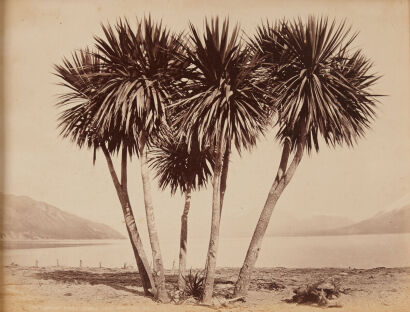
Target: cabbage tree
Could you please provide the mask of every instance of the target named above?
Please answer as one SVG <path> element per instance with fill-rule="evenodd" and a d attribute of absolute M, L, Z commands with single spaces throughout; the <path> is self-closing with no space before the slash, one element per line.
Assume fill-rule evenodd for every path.
<path fill-rule="evenodd" d="M 259 63 L 258 60 L 251 57 L 248 50 L 242 47 L 239 35 L 239 27 L 235 26 L 230 32 L 229 27 L 229 21 L 225 20 L 220 26 L 218 18 L 210 20 L 205 20 L 204 34 L 199 34 L 196 28 L 190 23 L 189 39 L 184 52 L 180 57 L 182 61 L 186 64 L 185 79 L 186 96 L 175 105 L 178 111 L 175 124 L 179 134 L 183 137 L 189 148 L 198 143 L 201 150 L 210 147 L 214 161 L 212 185 L 213 189 L 211 230 L 206 265 L 204 290 L 202 300 L 206 305 L 211 302 L 214 284 L 221 214 L 221 204 L 227 175 L 227 161 L 231 146 L 236 148 L 239 152 L 243 149 L 248 149 L 255 145 L 258 136 L 263 132 L 266 118 L 263 102 L 263 92 L 257 88 L 258 80 L 253 74 Z M 223 175 L 223 166 L 226 170 Z M 224 157 L 226 161 L 224 166 Z"/>
<path fill-rule="evenodd" d="M 139 235 L 128 194 L 127 179 L 127 153 L 132 150 L 134 145 L 132 137 L 127 137 L 125 133 L 119 133 L 101 132 L 93 126 L 92 120 L 100 103 L 93 103 L 104 100 L 97 95 L 102 83 L 98 77 L 104 72 L 99 58 L 93 54 L 90 50 L 86 49 L 73 54 L 72 60 L 63 59 L 63 65 L 55 65 L 56 75 L 63 81 L 59 84 L 64 86 L 68 91 L 60 96 L 58 106 L 61 110 L 58 127 L 63 138 L 68 138 L 80 148 L 86 147 L 94 150 L 94 163 L 97 151 L 102 150 L 105 156 L 107 163 L 122 209 L 128 234 L 134 253 L 145 294 L 150 294 L 150 289 L 155 292 L 155 287 L 149 264 Z M 121 150 L 121 177 L 119 178 L 112 161 L 112 156 L 118 153 Z"/>
<path fill-rule="evenodd" d="M 119 135 L 130 140 L 130 154 L 139 157 L 147 225 L 153 260 L 153 277 L 157 291 L 156 296 L 159 301 L 168 301 L 169 299 L 165 286 L 165 275 L 157 228 L 155 221 L 147 155 L 150 144 L 152 140 L 166 123 L 165 107 L 170 100 L 169 89 L 169 82 L 174 79 L 173 70 L 178 67 L 180 63 L 174 56 L 180 48 L 179 37 L 174 35 L 160 22 L 155 22 L 149 17 L 137 21 L 134 29 L 127 21 L 119 20 L 113 28 L 111 25 L 103 26 L 104 37 L 96 37 L 96 48 L 104 70 L 98 77 L 101 81 L 101 85 L 97 91 L 98 95 L 102 100 L 97 102 L 98 106 L 93 118 L 93 126 L 103 133 L 108 132 L 114 136 Z"/>
<path fill-rule="evenodd" d="M 334 21 L 329 23 L 327 18 L 309 17 L 306 23 L 299 19 L 289 22 L 282 22 L 275 26 L 267 23 L 258 27 L 256 35 L 250 44 L 254 52 L 264 57 L 264 67 L 269 74 L 266 88 L 274 99 L 273 108 L 277 117 L 278 132 L 276 136 L 282 146 L 282 154 L 280 164 L 254 232 L 235 287 L 235 296 L 242 296 L 246 294 L 254 267 L 261 247 L 262 241 L 275 206 L 282 193 L 293 177 L 300 162 L 306 152 L 319 151 L 319 145 L 323 143 L 332 147 L 339 145 L 353 146 L 359 138 L 364 136 L 375 115 L 376 95 L 369 89 L 379 78 L 370 72 L 372 64 L 360 50 L 353 50 L 351 45 L 357 34 L 350 35 L 350 29 L 345 27 L 345 22 L 338 24 Z M 293 155 L 289 165 L 287 160 Z"/>
<path fill-rule="evenodd" d="M 178 141 L 172 133 L 169 131 L 159 139 L 158 139 L 153 149 L 151 149 L 149 156 L 150 160 L 150 164 L 156 171 L 159 187 L 163 189 L 168 187 L 173 195 L 179 190 L 185 197 L 183 212 L 181 216 L 180 242 L 179 251 L 178 287 L 181 291 L 185 289 L 186 258 L 187 252 L 188 222 L 188 215 L 191 203 L 191 192 L 205 187 L 212 174 L 213 161 L 210 149 L 200 150 L 197 144 L 188 149 L 187 144 L 183 141 Z"/>

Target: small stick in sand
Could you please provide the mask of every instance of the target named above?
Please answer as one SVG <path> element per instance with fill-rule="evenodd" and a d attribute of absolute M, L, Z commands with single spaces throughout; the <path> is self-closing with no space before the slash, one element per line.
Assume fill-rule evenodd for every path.
<path fill-rule="evenodd" d="M 245 302 L 246 300 L 245 301 L 245 296 L 241 296 L 239 297 L 233 298 L 231 299 L 227 299 L 226 302 L 228 303 L 237 302 L 235 301 L 240 301 Z"/>

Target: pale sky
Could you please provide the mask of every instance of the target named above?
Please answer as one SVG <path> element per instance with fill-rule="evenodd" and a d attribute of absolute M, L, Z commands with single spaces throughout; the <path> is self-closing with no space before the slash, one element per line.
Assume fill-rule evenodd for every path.
<path fill-rule="evenodd" d="M 319 153 L 304 157 L 293 179 L 277 204 L 276 210 L 303 217 L 320 214 L 345 216 L 357 221 L 369 217 L 410 196 L 410 155 L 409 54 L 409 7 L 407 1 L 392 0 L 378 1 L 307 1 L 273 1 L 107 1 L 59 1 L 55 0 L 19 1 L 14 0 L 6 2 L 4 49 L 5 55 L 4 68 L 6 155 L 5 193 L 28 196 L 54 205 L 64 210 L 92 220 L 105 223 L 125 234 L 121 209 L 103 156 L 99 153 L 96 165 L 92 166 L 92 151 L 79 149 L 70 142 L 59 138 L 56 119 L 58 112 L 54 105 L 58 94 L 67 91 L 55 84 L 59 81 L 53 74 L 53 64 L 60 63 L 63 56 L 69 56 L 73 50 L 93 44 L 93 35 L 101 35 L 100 23 L 115 22 L 116 18 L 126 16 L 131 20 L 149 13 L 174 29 L 179 30 L 186 28 L 189 20 L 201 27 L 205 16 L 229 16 L 232 22 L 239 22 L 246 33 L 252 33 L 261 20 L 303 16 L 313 14 L 346 19 L 354 31 L 361 31 L 353 46 L 363 49 L 365 55 L 373 60 L 375 71 L 383 76 L 374 90 L 389 96 L 380 99 L 377 117 L 367 135 L 355 148 L 339 147 L 334 149 L 323 146 Z M 236 154 L 231 162 L 224 208 L 222 226 L 231 220 L 241 223 L 252 232 L 276 172 L 280 156 L 280 146 L 274 141 L 272 132 L 250 153 L 244 153 L 240 159 Z M 178 236 L 180 216 L 184 200 L 178 195 L 171 199 L 168 191 L 160 192 L 153 181 L 155 211 L 161 240 Z M 193 195 L 190 217 L 192 221 L 191 234 L 208 237 L 210 221 L 212 187 Z M 145 224 L 142 192 L 138 162 L 135 158 L 129 169 L 129 189 L 134 210 L 140 225 Z M 142 235 L 146 236 L 143 226 Z"/>

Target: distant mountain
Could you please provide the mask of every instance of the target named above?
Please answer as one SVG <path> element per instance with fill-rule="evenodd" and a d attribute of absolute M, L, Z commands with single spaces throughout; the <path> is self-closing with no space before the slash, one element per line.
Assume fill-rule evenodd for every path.
<path fill-rule="evenodd" d="M 340 227 L 332 230 L 324 231 L 320 231 L 313 234 L 320 235 L 336 235 L 359 234 L 376 234 L 399 233 L 410 233 L 410 204 L 403 206 L 403 207 L 388 211 L 384 212 L 381 212 L 370 218 L 346 227 Z"/>
<path fill-rule="evenodd" d="M 313 215 L 308 218 L 303 218 L 289 217 L 285 219 L 282 216 L 282 219 L 276 221 L 272 220 L 273 222 L 272 226 L 268 229 L 268 235 L 277 236 L 298 236 L 311 235 L 312 233 L 331 230 L 340 227 L 344 227 L 353 224 L 353 222 L 350 218 L 338 216 L 320 215 Z"/>
<path fill-rule="evenodd" d="M 301 217 L 293 215 L 292 213 L 285 210 L 279 210 L 274 212 L 270 221 L 266 234 L 268 236 L 303 236 L 320 231 L 324 231 L 337 228 L 343 226 L 347 226 L 353 224 L 353 222 L 350 218 L 338 216 L 320 215 L 315 215 L 308 217 Z M 221 231 L 223 236 L 230 237 L 247 237 L 252 236 L 257 220 L 257 216 L 251 211 L 243 215 L 232 217 L 228 221 L 224 220 Z"/>
<path fill-rule="evenodd" d="M 379 213 L 369 218 L 359 222 L 354 222 L 349 218 L 337 216 L 319 215 L 314 215 L 308 218 L 304 217 L 298 217 L 284 211 L 280 211 L 274 212 L 266 233 L 267 236 L 310 236 L 333 235 L 375 234 L 402 233 L 410 233 L 410 203 L 405 204 L 402 200 L 400 206 L 394 205 L 395 208 Z M 250 213 L 231 219 L 222 226 L 222 233 L 228 237 L 248 237 L 252 235 L 257 221 Z"/>
<path fill-rule="evenodd" d="M 4 214 L 3 227 L 0 236 L 3 239 L 122 239 L 124 236 L 106 225 L 90 221 L 85 219 L 63 211 L 58 208 L 46 203 L 37 201 L 25 196 L 3 195 L 3 208 Z"/>

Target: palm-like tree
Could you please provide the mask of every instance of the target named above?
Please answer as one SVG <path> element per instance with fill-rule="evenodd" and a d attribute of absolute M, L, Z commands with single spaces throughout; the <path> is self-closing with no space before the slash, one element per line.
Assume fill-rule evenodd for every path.
<path fill-rule="evenodd" d="M 174 56 L 180 48 L 179 37 L 170 34 L 169 30 L 160 23 L 154 23 L 149 17 L 137 22 L 137 26 L 135 32 L 126 21 L 118 20 L 114 30 L 111 26 L 103 27 L 105 38 L 96 37 L 98 56 L 103 63 L 104 73 L 99 76 L 103 84 L 98 90 L 98 94 L 103 100 L 98 102 L 99 106 L 94 116 L 93 125 L 102 132 L 120 134 L 131 140 L 130 153 L 134 153 L 140 158 L 141 171 L 146 217 L 153 259 L 154 280 L 157 291 L 157 298 L 161 301 L 167 301 L 168 297 L 165 287 L 165 276 L 157 229 L 155 223 L 147 158 L 147 150 L 152 139 L 166 123 L 165 105 L 169 102 L 170 96 L 168 86 L 174 78 L 173 73 L 180 63 Z"/>
<path fill-rule="evenodd" d="M 149 289 L 155 289 L 150 268 L 140 237 L 133 214 L 128 194 L 127 183 L 127 150 L 129 146 L 125 137 L 120 134 L 112 135 L 108 133 L 100 133 L 92 124 L 92 120 L 95 113 L 95 108 L 99 106 L 95 101 L 102 100 L 98 96 L 98 92 L 101 82 L 98 76 L 102 74 L 102 66 L 99 58 L 87 49 L 74 53 L 72 61 L 64 58 L 63 65 L 55 65 L 56 75 L 62 79 L 61 85 L 71 90 L 61 96 L 58 106 L 63 108 L 59 118 L 59 127 L 64 138 L 69 138 L 81 148 L 85 146 L 94 149 L 94 163 L 97 150 L 101 149 L 104 153 L 117 194 L 121 204 L 128 233 L 134 253 L 145 293 L 149 295 Z M 119 180 L 112 161 L 111 156 L 115 151 L 114 147 L 122 149 L 121 174 L 121 181 Z"/>
<path fill-rule="evenodd" d="M 156 171 L 156 176 L 158 179 L 159 187 L 163 189 L 169 187 L 173 196 L 179 188 L 185 198 L 185 202 L 181 221 L 179 260 L 178 283 L 178 287 L 181 291 L 185 289 L 185 279 L 187 246 L 188 226 L 188 215 L 190 208 L 191 196 L 191 192 L 206 186 L 208 180 L 212 173 L 213 162 L 212 155 L 209 149 L 200 150 L 198 144 L 193 145 L 189 150 L 187 144 L 183 141 L 178 141 L 170 131 L 156 142 L 155 146 L 150 152 L 150 164 Z"/>
<path fill-rule="evenodd" d="M 351 146 L 364 134 L 375 114 L 376 99 L 369 89 L 379 78 L 369 72 L 372 65 L 360 50 L 355 52 L 350 51 L 350 46 L 356 35 L 350 36 L 344 22 L 337 26 L 335 22 L 329 23 L 326 18 L 309 17 L 306 24 L 299 19 L 289 23 L 283 22 L 276 26 L 266 24 L 259 27 L 255 38 L 251 42 L 253 49 L 265 56 L 265 67 L 271 74 L 269 81 L 270 91 L 275 99 L 274 108 L 278 116 L 278 129 L 277 137 L 283 146 L 282 156 L 279 168 L 256 227 L 235 287 L 235 295 L 242 296 L 246 294 L 252 271 L 255 265 L 264 235 L 274 208 L 281 194 L 292 178 L 305 151 L 319 150 L 319 134 L 326 144 L 332 146 L 346 144 Z M 294 156 L 289 166 L 287 165 L 289 156 L 294 151 Z"/>
<path fill-rule="evenodd" d="M 229 32 L 229 21 L 225 20 L 220 28 L 218 18 L 205 22 L 205 31 L 203 36 L 199 35 L 195 27 L 190 23 L 190 37 L 184 54 L 180 56 L 187 65 L 185 70 L 186 80 L 186 97 L 177 104 L 178 112 L 176 116 L 176 127 L 183 136 L 189 148 L 198 143 L 200 148 L 212 148 L 214 163 L 212 184 L 213 190 L 211 231 L 206 266 L 205 284 L 202 300 L 205 304 L 211 301 L 214 283 L 221 211 L 222 188 L 225 182 L 221 181 L 224 155 L 226 150 L 232 145 L 239 151 L 243 148 L 249 148 L 255 144 L 257 137 L 264 130 L 265 114 L 263 104 L 263 93 L 256 87 L 257 81 L 253 74 L 258 64 L 257 60 L 251 57 L 247 50 L 242 48 L 238 37 L 239 29 L 238 25 Z"/>

